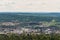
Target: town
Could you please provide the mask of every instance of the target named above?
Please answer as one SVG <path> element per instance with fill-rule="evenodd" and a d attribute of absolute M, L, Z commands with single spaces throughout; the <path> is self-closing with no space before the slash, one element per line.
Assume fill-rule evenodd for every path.
<path fill-rule="evenodd" d="M 0 40 L 60 40 L 60 13 L 0 13 Z"/>
<path fill-rule="evenodd" d="M 0 22 L 0 34 L 6 34 L 10 33 L 19 34 L 25 33 L 28 34 L 32 33 L 35 34 L 39 34 L 43 33 L 46 34 L 50 34 L 55 33 L 53 34 L 57 33 L 55 34 L 60 34 L 60 28 L 58 27 L 57 26 L 57 25 L 60 26 L 60 25 L 57 24 L 60 22 L 56 22 L 55 20 L 50 21 L 52 22 L 24 22 L 26 23 L 20 22 Z M 23 25 L 25 26 L 20 26 Z"/>

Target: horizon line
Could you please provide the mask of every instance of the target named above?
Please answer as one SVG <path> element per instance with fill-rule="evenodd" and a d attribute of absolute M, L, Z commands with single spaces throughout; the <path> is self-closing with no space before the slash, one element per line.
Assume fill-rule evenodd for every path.
<path fill-rule="evenodd" d="M 1 13 L 60 13 L 60 12 L 0 12 Z"/>

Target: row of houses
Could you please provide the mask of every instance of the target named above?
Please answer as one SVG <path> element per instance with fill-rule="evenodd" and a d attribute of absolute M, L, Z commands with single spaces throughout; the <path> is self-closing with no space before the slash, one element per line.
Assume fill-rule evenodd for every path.
<path fill-rule="evenodd" d="M 5 29 L 0 29 L 0 34 L 5 34 L 9 33 L 13 33 L 17 34 L 15 33 L 20 34 L 24 33 L 28 34 L 32 33 L 37 34 L 42 34 L 40 33 L 49 34 L 53 34 L 51 33 L 55 34 L 53 33 L 60 34 L 60 30 L 59 30 L 55 28 L 48 28 L 50 27 L 46 28 L 47 27 L 43 28 L 40 27 L 39 29 L 35 29 L 27 28 L 15 29 L 9 29 L 3 28 Z"/>
<path fill-rule="evenodd" d="M 19 27 L 19 28 L 16 26 L 16 30 L 15 28 L 10 28 L 9 29 L 9 25 L 15 25 L 17 24 L 12 22 L 5 22 L 1 24 L 4 25 L 8 25 L 5 27 L 8 27 L 8 28 L 0 28 L 0 32 L 1 34 L 5 33 L 3 34 L 12 33 L 16 33 L 20 34 L 25 32 L 25 33 L 29 34 L 30 33 L 39 34 L 43 33 L 48 34 L 56 33 L 60 33 L 60 29 L 58 27 L 54 26 L 50 26 L 48 25 L 49 23 L 45 22 L 46 23 L 42 22 L 30 22 L 24 23 L 28 25 L 25 27 L 29 27 L 30 25 L 30 28 L 29 28 Z M 19 24 L 21 23 L 16 23 L 18 24 Z M 51 21 L 50 23 L 51 24 Z M 53 21 L 53 23 L 54 23 L 54 22 Z M 23 25 L 24 25 L 24 24 L 23 24 Z"/>

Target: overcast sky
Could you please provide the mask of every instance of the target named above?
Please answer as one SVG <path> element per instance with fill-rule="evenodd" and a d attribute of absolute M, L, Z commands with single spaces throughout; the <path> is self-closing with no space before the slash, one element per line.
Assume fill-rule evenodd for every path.
<path fill-rule="evenodd" d="M 42 12 L 47 11 L 45 12 L 50 11 L 60 11 L 60 0 L 0 0 L 0 12 L 4 12 L 2 11 L 7 12 Z"/>

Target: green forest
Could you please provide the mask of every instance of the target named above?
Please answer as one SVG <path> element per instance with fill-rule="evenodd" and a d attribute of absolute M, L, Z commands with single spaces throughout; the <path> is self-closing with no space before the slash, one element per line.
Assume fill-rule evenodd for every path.
<path fill-rule="evenodd" d="M 60 34 L 38 34 L 40 35 L 34 34 L 0 34 L 0 40 L 60 40 Z"/>

